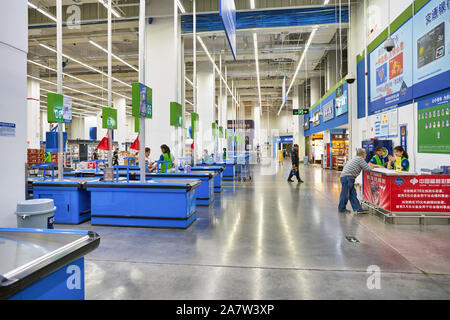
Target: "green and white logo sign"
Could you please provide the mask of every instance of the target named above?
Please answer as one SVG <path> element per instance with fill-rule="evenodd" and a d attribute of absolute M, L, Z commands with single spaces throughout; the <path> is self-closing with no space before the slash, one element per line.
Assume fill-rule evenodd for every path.
<path fill-rule="evenodd" d="M 107 129 L 113 129 L 113 130 L 117 129 L 117 111 L 116 109 L 104 107 L 103 109 L 102 107 L 102 128 Z"/>

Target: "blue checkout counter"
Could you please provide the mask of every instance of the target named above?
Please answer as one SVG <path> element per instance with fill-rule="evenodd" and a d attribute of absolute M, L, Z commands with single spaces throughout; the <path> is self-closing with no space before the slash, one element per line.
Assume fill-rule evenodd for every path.
<path fill-rule="evenodd" d="M 99 180 L 94 178 L 74 178 L 72 179 L 66 178 L 62 181 L 54 180 L 33 180 L 33 198 L 38 199 L 42 198 L 49 199 L 53 199 L 56 207 L 55 216 L 55 223 L 72 224 L 79 224 L 90 219 L 91 205 L 91 197 L 85 187 L 86 182 Z"/>
<path fill-rule="evenodd" d="M 224 163 L 218 163 L 206 164 L 202 164 L 202 166 L 223 166 L 224 168 L 224 170 L 222 174 L 222 179 L 226 181 L 232 181 L 235 179 L 236 175 L 237 171 L 236 173 L 237 168 L 236 163 L 231 160 Z"/>
<path fill-rule="evenodd" d="M 86 182 L 86 189 L 91 195 L 91 225 L 106 225 L 140 227 L 181 228 L 187 228 L 195 221 L 197 216 L 196 209 L 196 190 L 201 186 L 201 181 L 197 180 L 181 180 L 171 179 L 169 180 L 159 179 L 142 183 L 138 181 L 122 182 Z"/>
<path fill-rule="evenodd" d="M 225 170 L 225 166 L 218 166 L 220 165 L 214 166 L 199 166 L 191 167 L 191 171 L 196 172 L 202 172 L 213 171 L 217 173 L 217 174 L 214 178 L 214 191 L 215 193 L 219 193 L 223 190 L 222 189 L 223 171 Z"/>
<path fill-rule="evenodd" d="M 85 300 L 84 256 L 98 247 L 101 239 L 96 233 L 89 231 L 51 230 L 34 229 L 0 228 L 0 300 Z"/>
<path fill-rule="evenodd" d="M 217 175 L 217 172 L 213 171 L 205 171 L 203 172 L 179 173 L 146 173 L 146 177 L 147 181 L 174 180 L 189 180 L 196 179 L 201 181 L 201 184 L 196 192 L 196 201 L 197 205 L 205 206 L 209 206 L 213 202 L 214 198 L 214 179 Z M 140 180 L 139 172 L 130 172 L 130 179 L 136 180 Z"/>

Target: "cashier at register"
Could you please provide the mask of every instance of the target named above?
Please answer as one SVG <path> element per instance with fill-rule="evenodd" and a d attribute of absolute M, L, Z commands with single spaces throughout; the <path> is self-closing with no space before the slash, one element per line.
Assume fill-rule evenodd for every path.
<path fill-rule="evenodd" d="M 391 156 L 389 156 L 389 161 L 387 165 L 388 170 L 389 169 L 395 169 L 397 164 L 398 165 L 400 165 L 400 169 L 405 172 L 409 172 L 410 164 L 408 159 L 409 157 L 407 153 L 402 146 L 396 146 L 394 149 L 394 153 L 395 157 Z M 399 164 L 396 163 L 396 159 L 402 159 L 397 163 Z"/>
<path fill-rule="evenodd" d="M 149 172 L 154 172 L 156 169 L 157 163 L 151 161 L 150 156 L 151 149 L 148 147 L 146 147 L 145 150 L 145 161 L 146 171 Z"/>
<path fill-rule="evenodd" d="M 378 166 L 379 167 L 387 167 L 388 160 L 386 156 L 385 158 L 383 155 L 383 148 L 380 146 L 379 146 L 375 148 L 375 155 L 371 158 L 370 163 L 371 163 Z"/>

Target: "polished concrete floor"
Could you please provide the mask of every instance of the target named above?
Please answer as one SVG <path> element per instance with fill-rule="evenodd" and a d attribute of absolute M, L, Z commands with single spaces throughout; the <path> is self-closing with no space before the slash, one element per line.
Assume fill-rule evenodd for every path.
<path fill-rule="evenodd" d="M 290 168 L 288 163 L 281 165 L 266 160 L 263 165 L 254 166 L 252 182 L 226 182 L 224 190 L 210 207 L 198 207 L 198 220 L 187 230 L 93 227 L 88 223 L 78 226 L 59 226 L 63 228 L 92 229 L 101 235 L 100 247 L 86 257 L 86 293 L 88 299 L 385 299 L 450 299 L 450 225 L 431 226 L 387 225 L 372 215 L 339 214 L 336 209 L 340 190 L 339 173 L 311 166 L 301 167 L 302 184 L 285 182 Z M 373 288 L 373 274 L 366 272 L 371 265 L 380 270 L 379 285 Z M 346 236 L 355 236 L 361 242 L 353 243 L 346 240 Z"/>

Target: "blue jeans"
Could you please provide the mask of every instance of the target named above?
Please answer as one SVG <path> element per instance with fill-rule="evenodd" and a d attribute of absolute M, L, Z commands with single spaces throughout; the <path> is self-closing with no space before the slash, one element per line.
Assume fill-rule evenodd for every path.
<path fill-rule="evenodd" d="M 351 206 L 352 204 L 353 211 L 357 211 L 362 210 L 361 204 L 357 198 L 357 195 L 356 190 L 354 184 L 356 179 L 349 176 L 345 176 L 340 178 L 342 188 L 341 191 L 338 209 L 342 211 L 346 209 L 347 202 L 350 200 Z"/>

